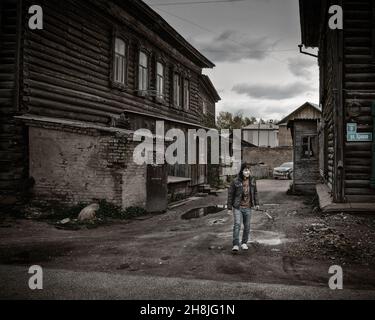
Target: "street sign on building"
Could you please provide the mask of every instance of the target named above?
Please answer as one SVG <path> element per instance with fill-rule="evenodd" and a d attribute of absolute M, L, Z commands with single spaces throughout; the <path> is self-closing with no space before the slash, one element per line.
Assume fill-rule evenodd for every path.
<path fill-rule="evenodd" d="M 347 123 L 347 141 L 350 142 L 371 142 L 373 139 L 373 134 L 368 132 L 360 133 L 357 132 L 357 124 L 355 123 Z"/>

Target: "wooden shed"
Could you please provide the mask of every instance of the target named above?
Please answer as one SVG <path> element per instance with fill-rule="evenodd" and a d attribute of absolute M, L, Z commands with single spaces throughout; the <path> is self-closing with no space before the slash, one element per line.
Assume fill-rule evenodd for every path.
<path fill-rule="evenodd" d="M 321 119 L 321 111 L 318 105 L 310 102 L 307 102 L 302 105 L 289 114 L 277 123 L 279 127 L 279 146 L 293 146 L 293 141 L 291 133 L 287 126 L 288 125 L 288 121 L 296 119 Z"/>
<path fill-rule="evenodd" d="M 319 182 L 319 146 L 317 126 L 320 120 L 318 119 L 299 119 L 297 118 L 289 121 L 287 126 L 291 130 L 293 141 L 293 192 L 297 194 L 311 194 L 315 193 L 316 184 Z"/>

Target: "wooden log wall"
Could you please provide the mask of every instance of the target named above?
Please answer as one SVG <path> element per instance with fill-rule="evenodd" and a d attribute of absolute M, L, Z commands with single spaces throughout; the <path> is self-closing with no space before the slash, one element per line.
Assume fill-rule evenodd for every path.
<path fill-rule="evenodd" d="M 17 14 L 18 10 L 17 1 L 13 0 L 5 0 L 0 2 L 0 120 L 0 194 L 5 195 L 15 195 L 25 190 L 24 179 L 27 174 L 27 159 L 26 155 L 27 137 L 24 129 L 20 122 L 16 122 L 14 116 L 18 115 L 17 86 L 18 72 L 17 37 Z"/>
<path fill-rule="evenodd" d="M 373 126 L 371 114 L 371 107 L 375 99 L 375 60 L 373 54 L 375 46 L 374 27 L 375 17 L 373 13 L 375 6 L 375 1 L 371 0 L 346 0 L 343 7 L 344 13 L 344 92 L 345 118 L 345 124 L 349 122 L 357 122 L 360 132 L 373 132 Z M 375 190 L 370 188 L 371 167 L 372 159 L 372 142 L 346 142 L 344 151 L 345 167 L 345 194 L 348 201 L 364 202 L 375 201 Z"/>
<path fill-rule="evenodd" d="M 40 3 L 44 11 L 44 29 L 32 31 L 25 28 L 22 108 L 33 114 L 67 118 L 108 124 L 111 116 L 117 116 L 125 111 L 139 111 L 160 117 L 167 116 L 183 121 L 199 123 L 201 110 L 198 101 L 198 79 L 201 69 L 196 66 L 192 68 L 192 62 L 187 59 L 181 59 L 176 50 L 156 37 L 150 38 L 136 30 L 120 21 L 120 17 L 113 17 L 100 8 L 102 1 L 87 1 L 69 0 L 65 1 L 49 0 Z M 166 63 L 166 103 L 157 103 L 153 97 L 140 97 L 136 94 L 137 86 L 137 60 L 140 44 L 150 51 L 150 75 L 152 79 L 150 89 L 155 89 L 154 78 L 156 57 L 162 55 Z M 115 29 L 129 41 L 128 86 L 123 90 L 111 86 L 110 77 L 112 62 L 113 33 Z M 170 97 L 171 84 L 169 76 L 177 64 L 184 73 L 190 73 L 191 105 L 189 111 L 174 108 L 171 104 Z M 33 3 L 27 0 L 24 3 L 25 8 Z"/>
<path fill-rule="evenodd" d="M 333 70 L 334 66 L 333 47 L 333 42 L 332 35 L 327 32 L 322 40 L 323 42 L 319 53 L 320 77 L 321 101 L 322 103 L 323 133 L 325 137 L 324 154 L 324 176 L 328 186 L 332 189 L 335 179 L 335 159 L 334 136 L 335 135 L 334 128 L 334 94 L 333 96 L 334 88 L 334 74 Z"/>

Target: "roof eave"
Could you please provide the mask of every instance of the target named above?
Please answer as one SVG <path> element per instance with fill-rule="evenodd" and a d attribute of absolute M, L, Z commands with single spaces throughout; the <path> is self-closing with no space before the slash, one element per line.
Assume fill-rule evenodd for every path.
<path fill-rule="evenodd" d="M 214 98 L 214 99 L 216 103 L 220 101 L 221 99 L 215 87 L 210 79 L 207 75 L 202 74 L 200 77 L 201 82 L 209 93 L 211 94 L 212 98 Z"/>
<path fill-rule="evenodd" d="M 301 35 L 301 43 L 306 47 L 312 47 L 314 48 L 319 46 L 319 34 L 321 19 L 321 0 L 299 0 L 300 13 Z"/>
<path fill-rule="evenodd" d="M 157 22 L 163 31 L 165 32 L 179 44 L 179 51 L 181 47 L 182 48 L 187 51 L 188 54 L 195 58 L 196 62 L 200 68 L 212 68 L 216 65 L 207 58 L 194 47 L 181 35 L 166 21 L 156 12 L 148 5 L 142 1 L 136 0 L 137 1 L 131 0 L 133 4 L 137 6 L 141 10 L 147 13 L 147 14 L 152 20 Z"/>

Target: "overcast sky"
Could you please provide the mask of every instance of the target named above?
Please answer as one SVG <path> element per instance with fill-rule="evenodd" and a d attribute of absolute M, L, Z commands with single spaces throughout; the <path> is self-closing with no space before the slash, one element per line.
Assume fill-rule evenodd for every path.
<path fill-rule="evenodd" d="M 213 69 L 204 69 L 203 73 L 209 76 L 217 89 L 222 99 L 217 105 L 217 115 L 220 111 L 241 112 L 246 116 L 253 116 L 265 119 L 280 119 L 307 101 L 318 103 L 319 94 L 318 87 L 318 66 L 315 58 L 300 54 L 297 46 L 301 43 L 298 0 L 229 0 L 225 2 L 191 4 L 183 4 L 187 2 L 207 2 L 216 0 L 144 0 L 194 46 L 199 50 L 217 66 Z"/>

